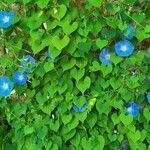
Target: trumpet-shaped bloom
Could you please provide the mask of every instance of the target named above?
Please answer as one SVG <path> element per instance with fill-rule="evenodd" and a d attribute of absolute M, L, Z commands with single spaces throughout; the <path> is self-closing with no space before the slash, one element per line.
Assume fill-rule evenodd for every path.
<path fill-rule="evenodd" d="M 99 55 L 99 60 L 105 65 L 110 65 L 112 63 L 110 59 L 111 54 L 109 50 L 105 48 L 103 49 L 102 50 Z"/>
<path fill-rule="evenodd" d="M 9 96 L 12 91 L 14 86 L 11 80 L 6 76 L 1 76 L 0 79 L 0 95 L 3 96 Z"/>
<path fill-rule="evenodd" d="M 27 75 L 30 71 L 30 67 L 34 66 L 36 62 L 35 58 L 31 57 L 33 56 L 27 55 L 26 56 L 25 55 L 21 61 L 20 66 L 24 67 L 25 69 L 25 73 L 27 73 Z"/>
<path fill-rule="evenodd" d="M 129 114 L 133 116 L 134 117 L 136 117 L 138 114 L 140 110 L 140 106 L 137 104 L 133 102 L 129 102 L 127 105 L 127 110 L 126 115 L 130 115 Z"/>
<path fill-rule="evenodd" d="M 87 103 L 84 103 L 80 109 L 75 103 L 72 103 L 72 108 L 73 106 L 74 111 L 80 113 L 85 111 L 87 107 Z"/>
<path fill-rule="evenodd" d="M 134 47 L 132 43 L 131 42 L 127 40 L 122 40 L 124 41 L 120 41 L 115 44 L 115 51 L 117 55 L 122 57 L 126 57 L 130 56 L 133 52 L 134 51 Z"/>
<path fill-rule="evenodd" d="M 14 13 L 12 12 L 0 11 L 0 28 L 6 28 L 10 27 L 13 23 Z"/>
<path fill-rule="evenodd" d="M 18 85 L 25 85 L 27 81 L 27 74 L 21 72 L 17 70 L 17 72 L 16 70 L 13 74 L 13 79 L 17 86 Z"/>

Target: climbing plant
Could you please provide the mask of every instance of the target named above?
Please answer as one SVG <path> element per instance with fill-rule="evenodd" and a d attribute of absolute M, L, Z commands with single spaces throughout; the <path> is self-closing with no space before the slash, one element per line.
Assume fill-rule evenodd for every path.
<path fill-rule="evenodd" d="M 0 149 L 5 150 L 104 150 L 116 150 L 120 149 L 143 150 L 150 150 L 150 77 L 150 39 L 149 41 L 150 34 L 149 1 L 133 0 L 74 0 L 2 0 L 0 3 L 0 103 Z"/>

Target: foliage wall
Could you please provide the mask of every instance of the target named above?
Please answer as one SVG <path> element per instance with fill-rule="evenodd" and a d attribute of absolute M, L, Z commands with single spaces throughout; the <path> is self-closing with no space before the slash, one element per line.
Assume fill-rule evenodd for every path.
<path fill-rule="evenodd" d="M 150 105 L 147 99 L 147 93 L 150 89 L 150 43 L 148 39 L 150 36 L 150 21 L 149 14 L 150 2 L 147 0 L 84 0 L 0 0 L 0 10 L 14 13 L 13 21 L 12 25 L 7 28 L 1 28 L 0 37 L 0 76 L 7 76 L 14 84 L 12 92 L 7 96 L 0 96 L 0 149 L 5 150 L 98 150 L 129 150 L 150 150 Z M 122 57 L 115 54 L 115 44 L 129 34 L 128 27 L 129 24 L 133 26 L 135 31 L 133 37 L 130 41 L 134 46 L 134 52 L 129 57 Z M 35 64 L 29 66 L 30 72 L 27 76 L 27 82 L 23 85 L 16 85 L 13 80 L 13 74 L 16 69 L 24 73 L 25 69 L 20 63 L 25 55 L 29 55 L 35 58 Z M 99 59 L 99 54 L 103 48 L 108 48 L 112 53 L 110 58 L 111 64 L 107 65 L 103 64 Z M 127 107 L 129 102 L 135 102 L 140 108 L 138 114 L 135 116 L 131 114 L 127 115 Z"/>

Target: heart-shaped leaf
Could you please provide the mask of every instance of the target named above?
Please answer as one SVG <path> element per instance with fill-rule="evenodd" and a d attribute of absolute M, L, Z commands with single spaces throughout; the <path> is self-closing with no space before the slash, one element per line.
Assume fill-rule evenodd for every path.
<path fill-rule="evenodd" d="M 96 45 L 101 49 L 106 46 L 107 46 L 108 42 L 109 41 L 105 40 L 97 39 L 96 41 Z"/>
<path fill-rule="evenodd" d="M 76 68 L 73 68 L 70 73 L 73 78 L 77 81 L 78 81 L 84 76 L 85 70 L 84 68 L 82 69 L 77 70 Z"/>
<path fill-rule="evenodd" d="M 79 23 L 75 22 L 71 25 L 67 23 L 63 25 L 63 30 L 65 34 L 69 35 L 73 32 L 78 28 L 78 24 Z"/>
<path fill-rule="evenodd" d="M 57 36 L 54 36 L 52 39 L 52 43 L 54 47 L 55 47 L 59 50 L 61 50 L 68 45 L 70 40 L 68 36 L 64 36 L 63 39 L 61 39 Z"/>
<path fill-rule="evenodd" d="M 58 8 L 59 9 L 55 8 L 51 11 L 51 15 L 55 18 L 58 18 L 56 19 L 60 20 L 65 16 L 67 9 L 65 5 L 63 3 L 61 6 L 60 4 Z"/>
<path fill-rule="evenodd" d="M 42 9 L 46 7 L 48 4 L 50 0 L 45 0 L 43 1 L 39 0 L 36 2 L 38 6 Z"/>
<path fill-rule="evenodd" d="M 128 136 L 135 144 L 141 137 L 140 131 L 133 132 L 129 131 L 131 132 L 127 133 Z"/>
<path fill-rule="evenodd" d="M 76 83 L 77 88 L 83 93 L 89 88 L 91 83 L 91 80 L 87 75 L 84 80 L 81 80 Z"/>
<path fill-rule="evenodd" d="M 61 61 L 61 65 L 63 69 L 63 72 L 70 69 L 76 64 L 76 60 L 73 58 L 70 60 L 67 59 L 69 58 L 65 58 Z"/>
<path fill-rule="evenodd" d="M 111 73 L 113 68 L 112 69 L 112 65 L 106 66 L 102 64 L 101 63 L 100 69 L 104 77 L 110 73 Z"/>
<path fill-rule="evenodd" d="M 67 114 L 69 115 L 62 115 L 62 121 L 64 124 L 65 125 L 69 123 L 72 119 L 72 114 Z"/>
<path fill-rule="evenodd" d="M 87 104 L 86 99 L 84 96 L 80 96 L 82 97 L 76 98 L 75 97 L 74 102 L 76 106 L 80 108 L 81 108 L 86 102 Z"/>
<path fill-rule="evenodd" d="M 86 150 L 91 150 L 92 149 L 91 144 L 90 140 L 89 142 L 84 136 L 81 141 L 83 149 Z"/>
<path fill-rule="evenodd" d="M 54 63 L 51 61 L 47 61 L 49 62 L 45 62 L 44 66 L 44 70 L 47 72 L 51 71 L 54 67 Z"/>
<path fill-rule="evenodd" d="M 123 114 L 121 114 L 120 117 L 121 122 L 126 126 L 130 124 L 131 124 L 132 120 L 133 122 L 133 117 L 130 115 L 127 116 Z"/>
<path fill-rule="evenodd" d="M 96 7 L 100 7 L 102 3 L 102 0 L 88 0 L 88 1 L 92 6 Z"/>

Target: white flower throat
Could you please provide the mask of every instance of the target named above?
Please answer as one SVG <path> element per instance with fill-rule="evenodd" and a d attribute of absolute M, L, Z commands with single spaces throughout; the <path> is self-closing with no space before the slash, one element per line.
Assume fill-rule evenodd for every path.
<path fill-rule="evenodd" d="M 18 79 L 21 81 L 25 78 L 24 77 L 23 75 L 19 75 Z"/>
<path fill-rule="evenodd" d="M 128 107 L 127 111 L 131 113 L 133 111 L 132 107 Z"/>
<path fill-rule="evenodd" d="M 108 55 L 105 55 L 105 59 L 109 60 L 110 58 L 110 54 L 106 54 Z"/>
<path fill-rule="evenodd" d="M 9 22 L 10 18 L 11 17 L 5 16 L 4 16 L 2 20 L 4 22 L 2 23 L 6 23 Z"/>
<path fill-rule="evenodd" d="M 127 47 L 128 46 L 125 45 L 121 46 L 121 51 L 125 52 L 126 50 L 127 52 Z"/>
<path fill-rule="evenodd" d="M 3 89 L 6 90 L 10 87 L 9 86 L 8 83 L 4 82 L 2 86 Z"/>

